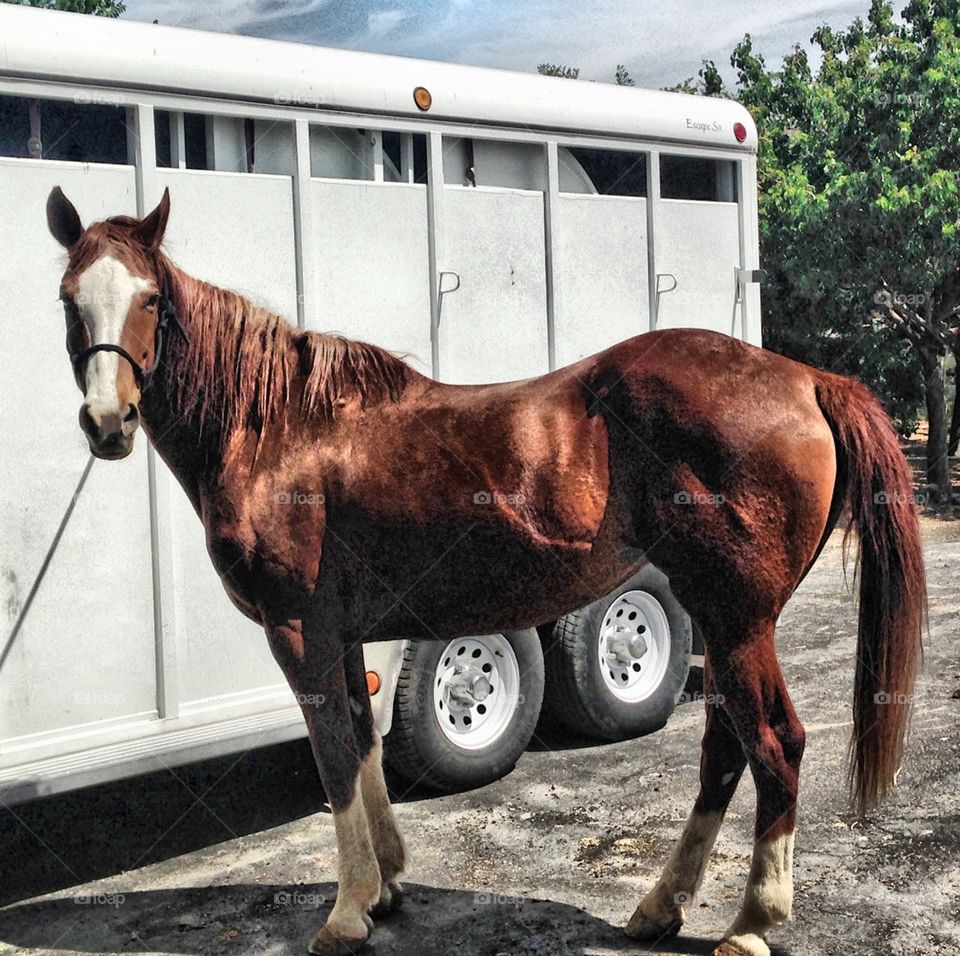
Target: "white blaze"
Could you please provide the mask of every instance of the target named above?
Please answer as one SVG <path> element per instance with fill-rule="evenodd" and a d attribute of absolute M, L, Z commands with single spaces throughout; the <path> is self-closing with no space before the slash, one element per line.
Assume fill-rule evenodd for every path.
<path fill-rule="evenodd" d="M 111 256 L 102 256 L 79 276 L 77 304 L 90 333 L 91 344 L 106 344 L 119 345 L 122 332 L 134 296 L 149 290 L 150 284 L 146 279 L 133 275 L 122 262 Z M 86 379 L 85 400 L 92 418 L 98 425 L 103 414 L 124 414 L 127 409 L 121 409 L 116 387 L 119 362 L 124 360 L 118 353 L 101 351 L 94 354 L 86 362 Z"/>

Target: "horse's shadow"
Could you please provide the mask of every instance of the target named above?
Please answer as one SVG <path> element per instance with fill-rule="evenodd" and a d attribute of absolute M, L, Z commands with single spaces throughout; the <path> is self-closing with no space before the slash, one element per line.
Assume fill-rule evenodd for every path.
<path fill-rule="evenodd" d="M 290 886 L 244 884 L 107 894 L 82 899 L 72 895 L 15 905 L 0 913 L 0 943 L 22 949 L 97 954 L 142 954 L 147 951 L 189 956 L 302 956 L 307 942 L 328 916 L 337 887 L 331 883 Z M 378 923 L 371 938 L 370 956 L 582 956 L 653 953 L 710 954 L 717 942 L 686 936 L 647 945 L 628 940 L 618 928 L 574 906 L 543 899 L 506 897 L 410 884 L 403 909 Z"/>

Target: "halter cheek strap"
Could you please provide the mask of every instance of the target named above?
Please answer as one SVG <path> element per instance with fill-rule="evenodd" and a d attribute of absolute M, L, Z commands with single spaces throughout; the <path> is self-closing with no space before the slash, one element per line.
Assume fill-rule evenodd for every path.
<path fill-rule="evenodd" d="M 169 279 L 165 277 L 162 291 L 158 305 L 158 319 L 155 330 L 154 355 L 152 364 L 147 368 L 143 368 L 130 353 L 119 345 L 107 343 L 95 344 L 70 357 L 75 373 L 79 374 L 81 364 L 98 352 L 113 352 L 121 356 L 130 364 L 138 387 L 142 390 L 159 366 L 166 330 L 171 324 L 188 344 L 189 337 L 179 320 L 169 289 Z"/>

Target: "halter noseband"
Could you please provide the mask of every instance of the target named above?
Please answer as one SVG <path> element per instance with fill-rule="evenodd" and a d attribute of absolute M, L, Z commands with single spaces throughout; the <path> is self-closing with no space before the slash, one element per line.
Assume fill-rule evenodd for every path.
<path fill-rule="evenodd" d="M 130 364 L 138 387 L 142 390 L 155 372 L 160 363 L 165 331 L 171 323 L 188 345 L 189 337 L 179 320 L 175 305 L 170 294 L 169 279 L 165 276 L 161 295 L 158 304 L 158 318 L 155 330 L 154 357 L 151 366 L 145 369 L 121 346 L 108 343 L 95 344 L 70 357 L 75 373 L 79 374 L 79 365 L 97 352 L 115 352 Z"/>

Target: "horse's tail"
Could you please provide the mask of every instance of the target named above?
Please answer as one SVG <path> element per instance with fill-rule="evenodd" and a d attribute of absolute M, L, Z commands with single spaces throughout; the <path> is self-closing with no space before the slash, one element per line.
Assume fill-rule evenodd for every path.
<path fill-rule="evenodd" d="M 858 535 L 859 618 L 849 779 L 852 798 L 861 814 L 891 790 L 900 764 L 911 710 L 912 694 L 922 648 L 922 627 L 926 606 L 925 572 L 911 470 L 902 452 L 892 422 L 876 398 L 864 386 L 854 380 L 823 374 L 816 385 L 819 404 L 833 431 L 837 446 L 837 488 L 849 507 L 846 536 L 855 525 Z"/>

